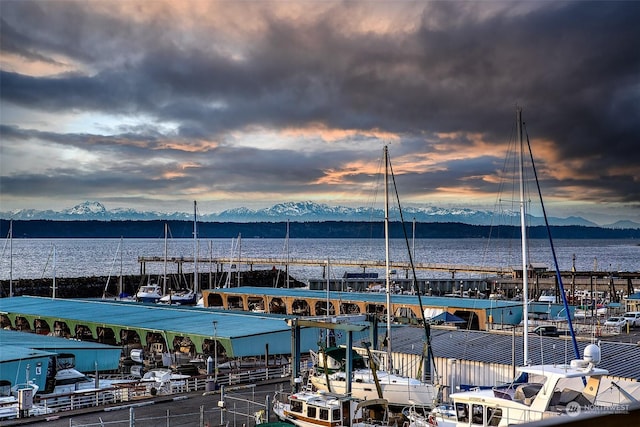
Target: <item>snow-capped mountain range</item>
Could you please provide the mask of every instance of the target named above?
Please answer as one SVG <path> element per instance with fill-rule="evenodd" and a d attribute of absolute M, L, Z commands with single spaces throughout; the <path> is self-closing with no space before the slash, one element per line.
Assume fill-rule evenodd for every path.
<path fill-rule="evenodd" d="M 255 210 L 244 207 L 231 209 L 216 213 L 200 215 L 197 220 L 205 222 L 257 222 L 302 221 L 378 221 L 384 217 L 382 209 L 358 208 L 339 206 L 331 206 L 308 201 L 280 203 L 267 208 Z M 101 203 L 96 201 L 88 201 L 62 211 L 25 209 L 11 212 L 0 212 L 0 219 L 29 220 L 163 220 L 193 220 L 193 214 L 184 212 L 165 213 L 150 211 L 139 211 L 132 209 L 117 208 L 109 210 Z M 449 209 L 434 207 L 407 207 L 402 209 L 405 221 L 430 222 L 451 222 L 475 225 L 518 225 L 519 212 L 507 211 L 499 213 L 484 210 L 466 209 Z M 573 216 L 565 218 L 549 218 L 550 225 L 575 225 L 610 228 L 640 228 L 640 224 L 630 221 L 620 221 L 612 224 L 600 225 L 580 217 Z M 544 225 L 544 218 L 530 216 L 529 225 Z M 399 220 L 398 212 L 392 210 L 389 217 L 393 221 Z"/>

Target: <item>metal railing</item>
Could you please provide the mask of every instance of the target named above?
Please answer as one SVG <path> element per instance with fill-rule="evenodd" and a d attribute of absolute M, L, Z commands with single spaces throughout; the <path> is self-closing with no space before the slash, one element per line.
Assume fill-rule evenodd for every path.
<path fill-rule="evenodd" d="M 129 404 L 145 399 L 161 396 L 170 396 L 199 391 L 211 392 L 217 390 L 222 386 L 236 386 L 244 384 L 251 384 L 268 380 L 279 379 L 290 377 L 291 373 L 290 365 L 282 365 L 277 368 L 262 369 L 218 374 L 217 379 L 212 375 L 203 375 L 190 377 L 186 379 L 172 380 L 163 383 L 146 381 L 120 384 L 116 387 L 98 390 L 82 391 L 61 395 L 36 397 L 35 403 L 47 409 L 47 413 L 53 413 L 93 407 L 121 404 Z"/>

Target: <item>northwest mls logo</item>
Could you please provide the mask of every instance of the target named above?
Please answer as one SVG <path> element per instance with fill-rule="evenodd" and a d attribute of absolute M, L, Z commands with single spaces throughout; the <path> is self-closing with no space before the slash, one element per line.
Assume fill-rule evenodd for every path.
<path fill-rule="evenodd" d="M 578 416 L 581 412 L 581 406 L 576 402 L 569 402 L 566 406 L 566 412 L 569 416 L 573 417 Z"/>
<path fill-rule="evenodd" d="M 566 414 L 572 417 L 575 417 L 582 413 L 601 414 L 628 413 L 629 409 L 628 405 L 588 405 L 582 406 L 576 402 L 569 402 L 566 406 Z"/>

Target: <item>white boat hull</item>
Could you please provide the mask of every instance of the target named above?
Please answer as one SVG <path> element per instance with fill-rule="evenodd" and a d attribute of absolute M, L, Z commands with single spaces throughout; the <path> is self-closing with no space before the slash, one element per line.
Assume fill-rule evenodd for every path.
<path fill-rule="evenodd" d="M 432 407 L 437 397 L 437 390 L 433 385 L 421 382 L 412 378 L 389 374 L 383 371 L 377 371 L 378 378 L 382 392 L 382 398 L 387 400 L 390 406 L 404 406 L 412 404 L 418 406 Z M 364 369 L 352 372 L 351 397 L 362 400 L 378 398 L 376 385 L 370 370 Z M 329 375 L 331 387 L 330 391 L 334 393 L 346 394 L 346 383 L 343 371 Z M 311 382 L 317 389 L 328 391 L 326 375 L 317 375 L 312 378 Z"/>

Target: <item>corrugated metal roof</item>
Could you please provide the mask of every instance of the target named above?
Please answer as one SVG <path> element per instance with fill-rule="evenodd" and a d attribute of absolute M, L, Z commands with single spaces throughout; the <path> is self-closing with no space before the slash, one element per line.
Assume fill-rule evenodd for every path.
<path fill-rule="evenodd" d="M 86 372 L 94 371 L 96 361 L 98 364 L 98 369 L 104 371 L 113 370 L 118 368 L 121 351 L 120 347 L 113 346 L 87 341 L 72 340 L 58 337 L 8 330 L 0 330 L 0 341 L 3 347 L 0 353 L 4 353 L 5 345 L 19 346 L 29 351 L 43 350 L 55 354 L 69 353 L 75 355 L 75 366 L 79 371 Z"/>
<path fill-rule="evenodd" d="M 32 358 L 36 358 L 47 357 L 55 354 L 56 353 L 33 349 L 28 347 L 23 346 L 13 345 L 6 343 L 0 337 L 0 343 L 2 343 L 2 349 L 0 352 L 0 364 L 8 362 L 17 360 L 21 360 L 25 361 Z"/>
<path fill-rule="evenodd" d="M 348 301 L 366 302 L 382 304 L 386 304 L 386 294 L 383 292 L 344 292 L 330 291 L 328 296 L 326 291 L 297 288 L 274 288 L 252 287 L 238 287 L 236 288 L 230 288 L 209 290 L 218 293 L 222 293 L 244 295 L 263 295 L 281 297 L 289 296 L 296 297 L 303 299 L 308 298 L 322 299 L 327 298 Z M 521 307 L 523 303 L 515 301 L 464 298 L 427 296 L 423 295 L 421 297 L 423 305 L 434 307 L 454 307 L 466 309 L 483 309 L 487 310 L 500 308 L 515 307 Z M 414 295 L 391 294 L 392 303 L 401 304 L 418 304 L 418 296 Z"/>
<path fill-rule="evenodd" d="M 50 316 L 54 313 L 59 313 L 61 320 L 67 319 L 112 325 L 119 325 L 159 331 L 170 330 L 213 337 L 213 321 L 217 321 L 217 336 L 229 338 L 250 336 L 268 332 L 290 330 L 281 315 L 254 315 L 242 312 L 217 311 L 195 307 L 154 305 L 102 300 L 57 299 L 23 296 L 19 297 L 0 299 L 0 312 L 10 312 L 44 316 Z"/>
<path fill-rule="evenodd" d="M 436 357 L 510 365 L 512 361 L 513 343 L 515 343 L 515 358 L 517 366 L 523 364 L 523 336 L 508 334 L 491 333 L 482 331 L 450 330 L 431 328 L 432 353 Z M 602 361 L 598 366 L 608 370 L 611 376 L 640 380 L 640 346 L 635 344 L 600 341 Z M 529 356 L 532 365 L 543 364 L 562 364 L 576 358 L 570 340 L 560 338 L 529 335 Z M 392 346 L 394 352 L 413 354 L 421 354 L 425 335 L 423 327 L 407 327 L 393 329 Z M 578 340 L 578 347 L 581 354 L 590 342 Z"/>
<path fill-rule="evenodd" d="M 168 306 L 157 304 L 144 304 L 103 300 L 54 299 L 40 297 L 23 296 L 0 299 L 0 313 L 19 313 L 23 315 L 46 317 L 58 317 L 62 320 L 68 319 L 80 324 L 84 323 L 101 324 L 107 327 L 120 327 L 126 329 L 136 329 L 183 336 L 212 338 L 214 334 L 213 322 L 216 321 L 216 335 L 218 340 L 227 340 L 231 348 L 228 355 L 235 357 L 259 355 L 264 354 L 266 344 L 269 344 L 271 354 L 281 354 L 290 353 L 291 345 L 291 329 L 284 320 L 292 316 L 228 311 L 182 306 Z M 305 332 L 306 327 L 301 330 L 301 346 L 308 347 L 317 342 L 317 334 L 312 330 Z"/>

